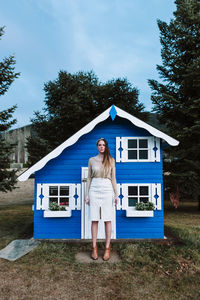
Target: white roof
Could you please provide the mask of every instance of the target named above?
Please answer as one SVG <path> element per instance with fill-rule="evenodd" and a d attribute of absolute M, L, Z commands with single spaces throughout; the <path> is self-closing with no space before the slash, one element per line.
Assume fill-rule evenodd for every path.
<path fill-rule="evenodd" d="M 132 122 L 135 126 L 143 128 L 147 130 L 151 134 L 166 141 L 169 145 L 173 146 L 177 146 L 180 142 L 175 139 L 155 128 L 143 121 L 137 118 L 121 109 L 113 105 L 110 107 L 97 117 L 81 129 L 52 151 L 19 176 L 18 179 L 20 181 L 24 181 L 28 179 L 30 175 L 44 167 L 48 161 L 60 155 L 64 149 L 72 145 L 77 142 L 77 141 L 82 135 L 86 134 L 92 130 L 97 124 L 104 121 L 110 116 L 114 121 L 116 115 L 123 118 L 127 119 Z"/>

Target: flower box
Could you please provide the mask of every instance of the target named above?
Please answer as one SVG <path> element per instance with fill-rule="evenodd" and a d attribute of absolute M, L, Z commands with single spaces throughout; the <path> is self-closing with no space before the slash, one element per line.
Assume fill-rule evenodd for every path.
<path fill-rule="evenodd" d="M 154 215 L 154 211 L 152 210 L 126 210 L 126 217 L 153 217 Z"/>
<path fill-rule="evenodd" d="M 67 217 L 71 217 L 71 210 L 61 211 L 55 211 L 48 210 L 44 211 L 44 217 L 46 218 L 50 217 L 48 218 L 52 218 Z"/>

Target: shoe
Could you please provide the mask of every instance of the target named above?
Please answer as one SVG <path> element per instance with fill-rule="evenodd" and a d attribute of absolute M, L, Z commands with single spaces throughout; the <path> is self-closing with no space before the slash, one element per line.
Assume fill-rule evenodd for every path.
<path fill-rule="evenodd" d="M 97 246 L 95 247 L 93 247 L 93 251 L 92 252 L 91 257 L 93 260 L 97 260 L 98 259 Z"/>
<path fill-rule="evenodd" d="M 106 247 L 105 250 L 103 258 L 104 261 L 108 261 L 110 258 L 110 245 L 107 249 Z"/>

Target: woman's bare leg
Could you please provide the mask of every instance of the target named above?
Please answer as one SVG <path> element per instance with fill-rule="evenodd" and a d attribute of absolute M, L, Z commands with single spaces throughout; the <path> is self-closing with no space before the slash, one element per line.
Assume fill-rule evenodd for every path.
<path fill-rule="evenodd" d="M 92 221 L 91 229 L 92 235 L 92 240 L 93 248 L 96 247 L 97 238 L 98 228 L 98 221 Z"/>
<path fill-rule="evenodd" d="M 112 224 L 111 221 L 106 221 L 105 224 L 105 230 L 106 242 L 105 247 L 108 248 L 109 248 L 111 239 L 112 228 Z"/>

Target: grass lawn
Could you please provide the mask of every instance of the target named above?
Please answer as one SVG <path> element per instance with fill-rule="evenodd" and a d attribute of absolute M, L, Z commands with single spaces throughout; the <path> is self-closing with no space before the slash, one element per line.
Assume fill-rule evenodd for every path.
<path fill-rule="evenodd" d="M 113 248 L 118 251 L 122 259 L 120 263 L 112 264 L 107 262 L 101 263 L 82 264 L 75 261 L 75 256 L 77 252 L 90 249 L 90 243 L 62 243 L 42 242 L 36 249 L 15 262 L 9 262 L 0 258 L 0 299 L 27 299 L 108 299 L 125 299 L 164 300 L 187 299 L 196 300 L 200 299 L 200 214 L 194 204 L 186 203 L 176 210 L 167 205 L 165 209 L 165 224 L 167 232 L 172 232 L 179 242 L 174 243 L 170 240 L 163 242 L 142 242 L 137 241 L 120 243 L 113 243 Z M 32 236 L 33 214 L 30 205 L 14 205 L 10 206 L 0 206 L 0 250 L 11 241 L 18 238 L 28 238 Z"/>

